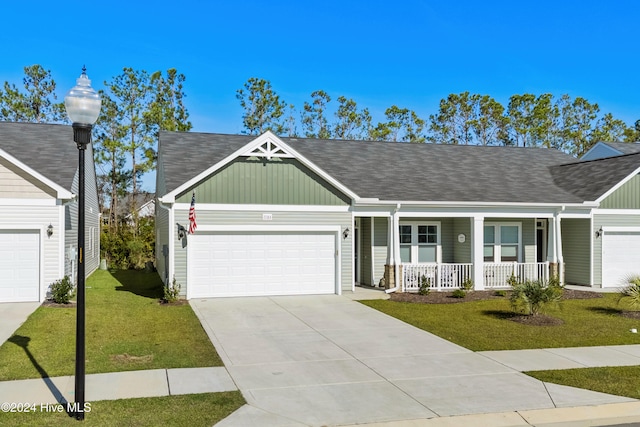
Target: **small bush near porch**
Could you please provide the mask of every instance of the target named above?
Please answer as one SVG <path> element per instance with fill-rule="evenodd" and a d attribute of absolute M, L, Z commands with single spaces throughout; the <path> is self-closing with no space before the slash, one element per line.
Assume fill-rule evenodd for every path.
<path fill-rule="evenodd" d="M 542 326 L 511 321 L 518 314 L 513 312 L 508 296 L 501 297 L 496 295 L 494 291 L 477 291 L 469 293 L 475 300 L 449 298 L 445 293 L 431 292 L 426 298 L 436 298 L 441 302 L 457 302 L 453 304 L 404 302 L 389 300 L 361 301 L 366 305 L 474 351 L 530 349 L 606 345 L 640 344 L 640 334 L 633 334 L 629 332 L 631 328 L 637 328 L 637 320 L 624 316 L 624 307 L 619 304 L 619 297 L 614 294 L 605 294 L 598 298 L 582 299 L 565 299 L 560 306 L 551 306 L 544 312 L 548 316 L 562 320 L 561 324 L 554 326 Z M 418 295 L 411 294 L 407 297 L 416 302 Z M 480 292 L 484 293 L 488 299 L 483 299 Z"/>

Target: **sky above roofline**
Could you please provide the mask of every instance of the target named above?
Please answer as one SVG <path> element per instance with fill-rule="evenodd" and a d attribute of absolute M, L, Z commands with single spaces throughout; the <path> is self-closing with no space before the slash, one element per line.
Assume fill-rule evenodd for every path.
<path fill-rule="evenodd" d="M 375 122 L 383 120 L 384 110 L 392 105 L 415 110 L 423 119 L 437 112 L 439 101 L 451 93 L 469 92 L 491 95 L 506 106 L 511 95 L 525 93 L 581 96 L 630 125 L 640 117 L 637 109 L 639 89 L 636 27 L 640 3 L 633 1 L 478 1 L 437 2 L 421 0 L 390 2 L 377 0 L 304 2 L 282 1 L 210 1 L 98 2 L 62 1 L 55 4 L 36 0 L 28 3 L 8 2 L 3 6 L 2 59 L 0 66 L 0 80 L 20 84 L 24 66 L 38 64 L 52 71 L 60 98 L 73 86 L 84 64 L 96 90 L 122 72 L 123 66 L 152 71 L 175 68 L 186 76 L 186 101 L 194 131 L 237 134 L 242 131 L 242 111 L 235 92 L 251 77 L 268 79 L 282 99 L 300 110 L 313 91 L 323 89 L 334 99 L 342 95 L 355 100 L 360 107 L 368 107 Z"/>

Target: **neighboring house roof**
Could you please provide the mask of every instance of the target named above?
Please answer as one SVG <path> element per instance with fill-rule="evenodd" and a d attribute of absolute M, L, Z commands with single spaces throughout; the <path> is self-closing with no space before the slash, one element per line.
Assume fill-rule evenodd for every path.
<path fill-rule="evenodd" d="M 640 152 L 634 154 L 630 154 L 604 158 L 551 167 L 551 171 L 555 181 L 558 186 L 587 201 L 596 201 L 608 191 L 635 172 L 636 174 L 640 168 Z"/>
<path fill-rule="evenodd" d="M 147 192 L 141 192 L 136 194 L 135 201 L 135 205 L 139 215 L 141 215 L 141 211 L 148 208 L 151 204 L 155 204 L 155 193 Z M 132 194 L 127 194 L 126 196 L 119 199 L 118 202 L 118 214 L 122 216 L 128 217 L 132 215 L 132 209 L 134 198 Z"/>
<path fill-rule="evenodd" d="M 395 201 L 485 202 L 494 203 L 579 203 L 596 200 L 591 196 L 599 191 L 595 184 L 582 192 L 584 176 L 582 167 L 555 169 L 558 165 L 575 163 L 576 159 L 567 154 L 552 149 L 487 146 L 472 146 L 364 141 L 323 140 L 302 138 L 278 138 L 284 143 L 362 198 Z M 194 133 L 162 132 L 160 136 L 159 153 L 166 193 L 171 192 L 254 140 L 256 136 Z M 618 183 L 609 181 L 629 170 L 626 166 L 609 177 L 603 170 L 602 174 L 606 179 L 601 185 L 610 187 Z M 640 158 L 635 164 L 640 167 Z"/>
<path fill-rule="evenodd" d="M 623 154 L 631 154 L 640 152 L 640 143 L 635 143 L 613 142 L 608 142 L 603 144 L 605 144 L 619 151 Z"/>
<path fill-rule="evenodd" d="M 581 156 L 581 160 L 593 160 L 601 158 L 616 156 L 626 154 L 631 154 L 640 152 L 640 143 L 610 142 L 598 142 L 591 147 L 588 151 Z"/>
<path fill-rule="evenodd" d="M 72 183 L 78 167 L 78 151 L 77 146 L 73 139 L 73 131 L 71 126 L 64 125 L 0 122 L 0 148 L 30 168 L 68 191 L 72 191 Z"/>

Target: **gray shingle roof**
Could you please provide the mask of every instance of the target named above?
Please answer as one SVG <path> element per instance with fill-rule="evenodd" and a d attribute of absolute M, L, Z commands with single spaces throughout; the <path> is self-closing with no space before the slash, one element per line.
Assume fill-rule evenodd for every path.
<path fill-rule="evenodd" d="M 580 203 L 586 200 L 595 200 L 594 195 L 610 188 L 640 165 L 640 157 L 619 162 L 612 166 L 605 164 L 598 166 L 600 161 L 577 163 L 576 159 L 559 151 L 540 148 L 529 148 L 396 143 L 363 141 L 321 140 L 301 138 L 280 138 L 288 145 L 361 197 L 393 201 L 565 203 Z M 194 133 L 161 132 L 159 148 L 159 161 L 164 169 L 166 192 L 170 192 L 253 140 L 256 136 Z"/>
<path fill-rule="evenodd" d="M 73 131 L 71 126 L 63 125 L 24 123 L 0 122 L 0 148 L 34 170 L 67 190 L 72 191 L 72 182 L 78 166 L 78 151 L 73 139 Z"/>
<path fill-rule="evenodd" d="M 640 152 L 640 143 L 609 142 L 602 142 L 605 144 L 616 150 L 617 150 L 624 154 L 631 154 Z"/>
<path fill-rule="evenodd" d="M 575 160 L 572 156 L 553 150 L 530 148 L 393 143 L 382 142 L 291 140 L 283 139 L 311 161 L 343 183 L 361 197 L 401 201 L 525 202 L 542 203 L 561 201 L 570 202 L 579 201 L 572 194 L 555 189 L 547 167 Z"/>
<path fill-rule="evenodd" d="M 585 201 L 595 201 L 601 196 L 627 176 L 640 167 L 640 152 L 637 153 L 610 157 L 570 164 L 555 166 L 551 167 L 551 172 L 557 185 L 569 191 Z"/>

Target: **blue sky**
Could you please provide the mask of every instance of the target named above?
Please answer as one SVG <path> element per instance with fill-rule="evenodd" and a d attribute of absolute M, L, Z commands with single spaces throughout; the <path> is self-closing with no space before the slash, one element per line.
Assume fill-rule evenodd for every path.
<path fill-rule="evenodd" d="M 61 97 L 73 85 L 84 64 L 96 90 L 127 67 L 152 71 L 175 68 L 186 76 L 186 103 L 195 132 L 241 133 L 242 111 L 234 93 L 251 77 L 268 79 L 282 99 L 300 109 L 313 90 L 324 89 L 334 99 L 343 95 L 370 109 L 375 122 L 383 120 L 383 111 L 393 104 L 414 110 L 424 119 L 437 111 L 439 100 L 451 93 L 469 92 L 491 95 L 506 106 L 510 95 L 524 93 L 581 96 L 630 125 L 640 118 L 639 39 L 637 31 L 640 1 L 423 1 L 419 0 L 395 1 L 278 1 L 119 1 L 33 1 L 27 3 L 13 1 L 3 5 L 1 41 L 0 80 L 20 84 L 25 65 L 40 64 L 51 71 Z"/>

